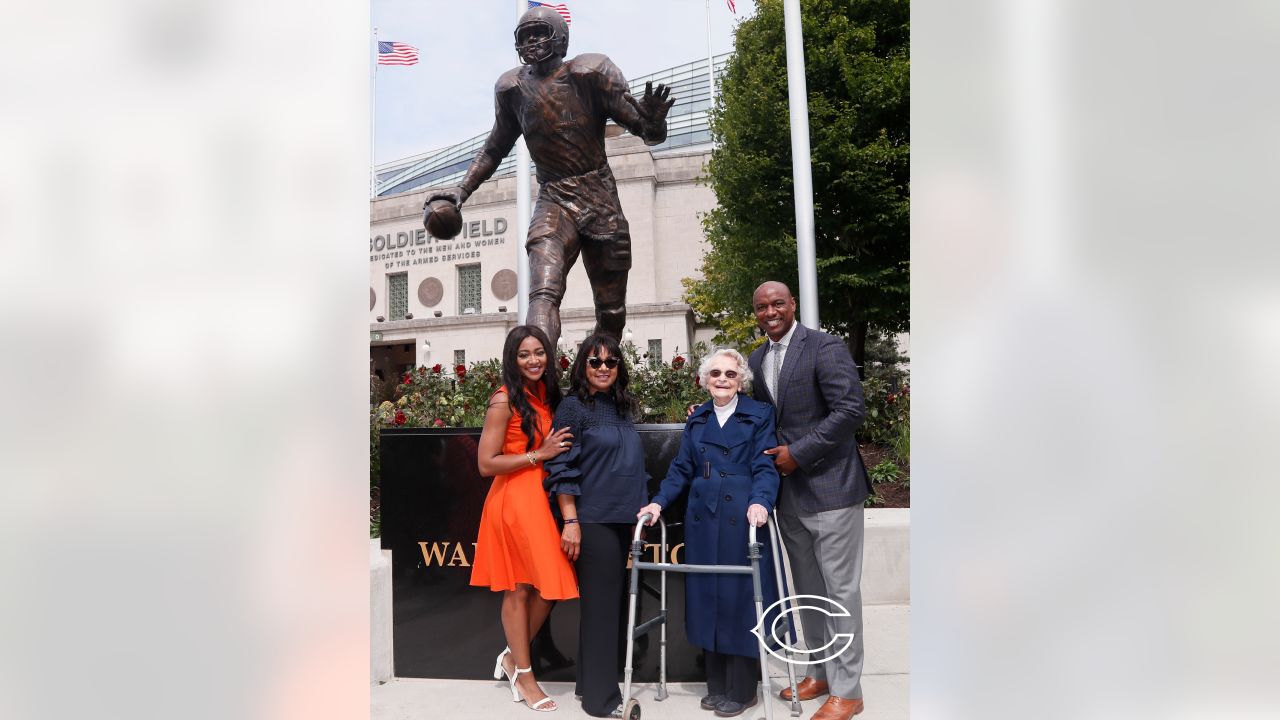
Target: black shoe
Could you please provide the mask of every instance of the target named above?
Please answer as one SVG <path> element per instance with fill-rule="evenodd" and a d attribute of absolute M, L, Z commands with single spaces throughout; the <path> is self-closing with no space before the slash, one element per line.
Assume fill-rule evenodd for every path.
<path fill-rule="evenodd" d="M 701 699 L 700 707 L 705 710 L 716 710 L 719 704 L 727 700 L 726 696 L 722 694 L 709 694 Z"/>
<path fill-rule="evenodd" d="M 734 717 L 740 715 L 748 709 L 757 704 L 758 700 L 757 695 L 745 703 L 741 703 L 726 699 L 716 706 L 715 711 L 715 715 L 719 717 Z"/>

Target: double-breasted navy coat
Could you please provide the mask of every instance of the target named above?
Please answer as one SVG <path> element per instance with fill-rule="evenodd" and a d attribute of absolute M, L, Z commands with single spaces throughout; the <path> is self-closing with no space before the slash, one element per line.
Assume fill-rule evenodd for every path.
<path fill-rule="evenodd" d="M 652 501 L 665 508 L 687 491 L 689 495 L 684 521 L 685 543 L 681 559 L 685 564 L 748 565 L 747 551 L 748 535 L 747 507 L 757 503 L 772 513 L 780 481 L 772 458 L 762 452 L 777 445 L 773 407 L 739 393 L 735 413 L 720 427 L 710 400 L 697 408 L 687 421 L 680 448 Z M 757 639 L 749 630 L 757 624 L 751 575 L 686 574 L 685 615 L 686 635 L 692 644 L 717 652 L 758 658 Z M 759 528 L 756 537 L 763 546 L 761 575 L 764 609 L 779 599 L 766 528 Z"/>

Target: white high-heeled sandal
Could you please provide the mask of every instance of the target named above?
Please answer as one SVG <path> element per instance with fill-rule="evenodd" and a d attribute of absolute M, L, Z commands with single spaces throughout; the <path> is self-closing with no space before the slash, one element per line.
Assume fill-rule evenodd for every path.
<path fill-rule="evenodd" d="M 513 702 L 519 703 L 523 702 L 532 710 L 539 712 L 551 712 L 559 709 L 554 704 L 554 700 L 548 695 L 534 703 L 530 704 L 520 694 L 516 684 L 517 680 L 521 674 L 532 672 L 532 667 L 522 668 L 516 667 L 514 673 L 510 678 L 510 685 L 513 697 Z M 543 707 L 552 702 L 553 707 Z"/>
<path fill-rule="evenodd" d="M 494 680 L 500 680 L 502 679 L 507 675 L 502 663 L 503 658 L 511 652 L 509 647 L 505 647 L 503 651 L 499 653 L 497 657 L 494 672 Z"/>

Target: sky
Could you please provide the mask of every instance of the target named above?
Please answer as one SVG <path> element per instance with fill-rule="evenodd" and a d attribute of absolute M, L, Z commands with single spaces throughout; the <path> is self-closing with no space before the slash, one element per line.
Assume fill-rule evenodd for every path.
<path fill-rule="evenodd" d="M 513 45 L 516 0 L 372 0 L 370 73 L 376 68 L 374 83 L 374 158 L 379 164 L 451 145 L 489 130 L 493 120 L 493 84 L 501 73 L 519 64 Z M 609 55 L 629 79 L 706 57 L 707 50 L 707 0 L 652 0 L 629 2 L 621 0 L 565 0 L 571 12 L 569 56 L 595 51 Z M 737 15 L 730 11 L 725 0 L 710 0 L 711 47 L 716 55 L 732 50 L 732 26 L 755 12 L 755 0 L 736 0 Z M 379 40 L 406 43 L 420 49 L 420 63 L 407 67 L 374 65 L 372 39 L 373 27 Z"/>

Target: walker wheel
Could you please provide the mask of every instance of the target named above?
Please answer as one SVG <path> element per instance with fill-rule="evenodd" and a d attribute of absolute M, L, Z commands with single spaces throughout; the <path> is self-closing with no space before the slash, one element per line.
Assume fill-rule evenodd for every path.
<path fill-rule="evenodd" d="M 630 699 L 626 703 L 623 710 L 622 717 L 627 720 L 640 720 L 641 716 L 641 709 L 638 701 L 634 699 Z"/>

